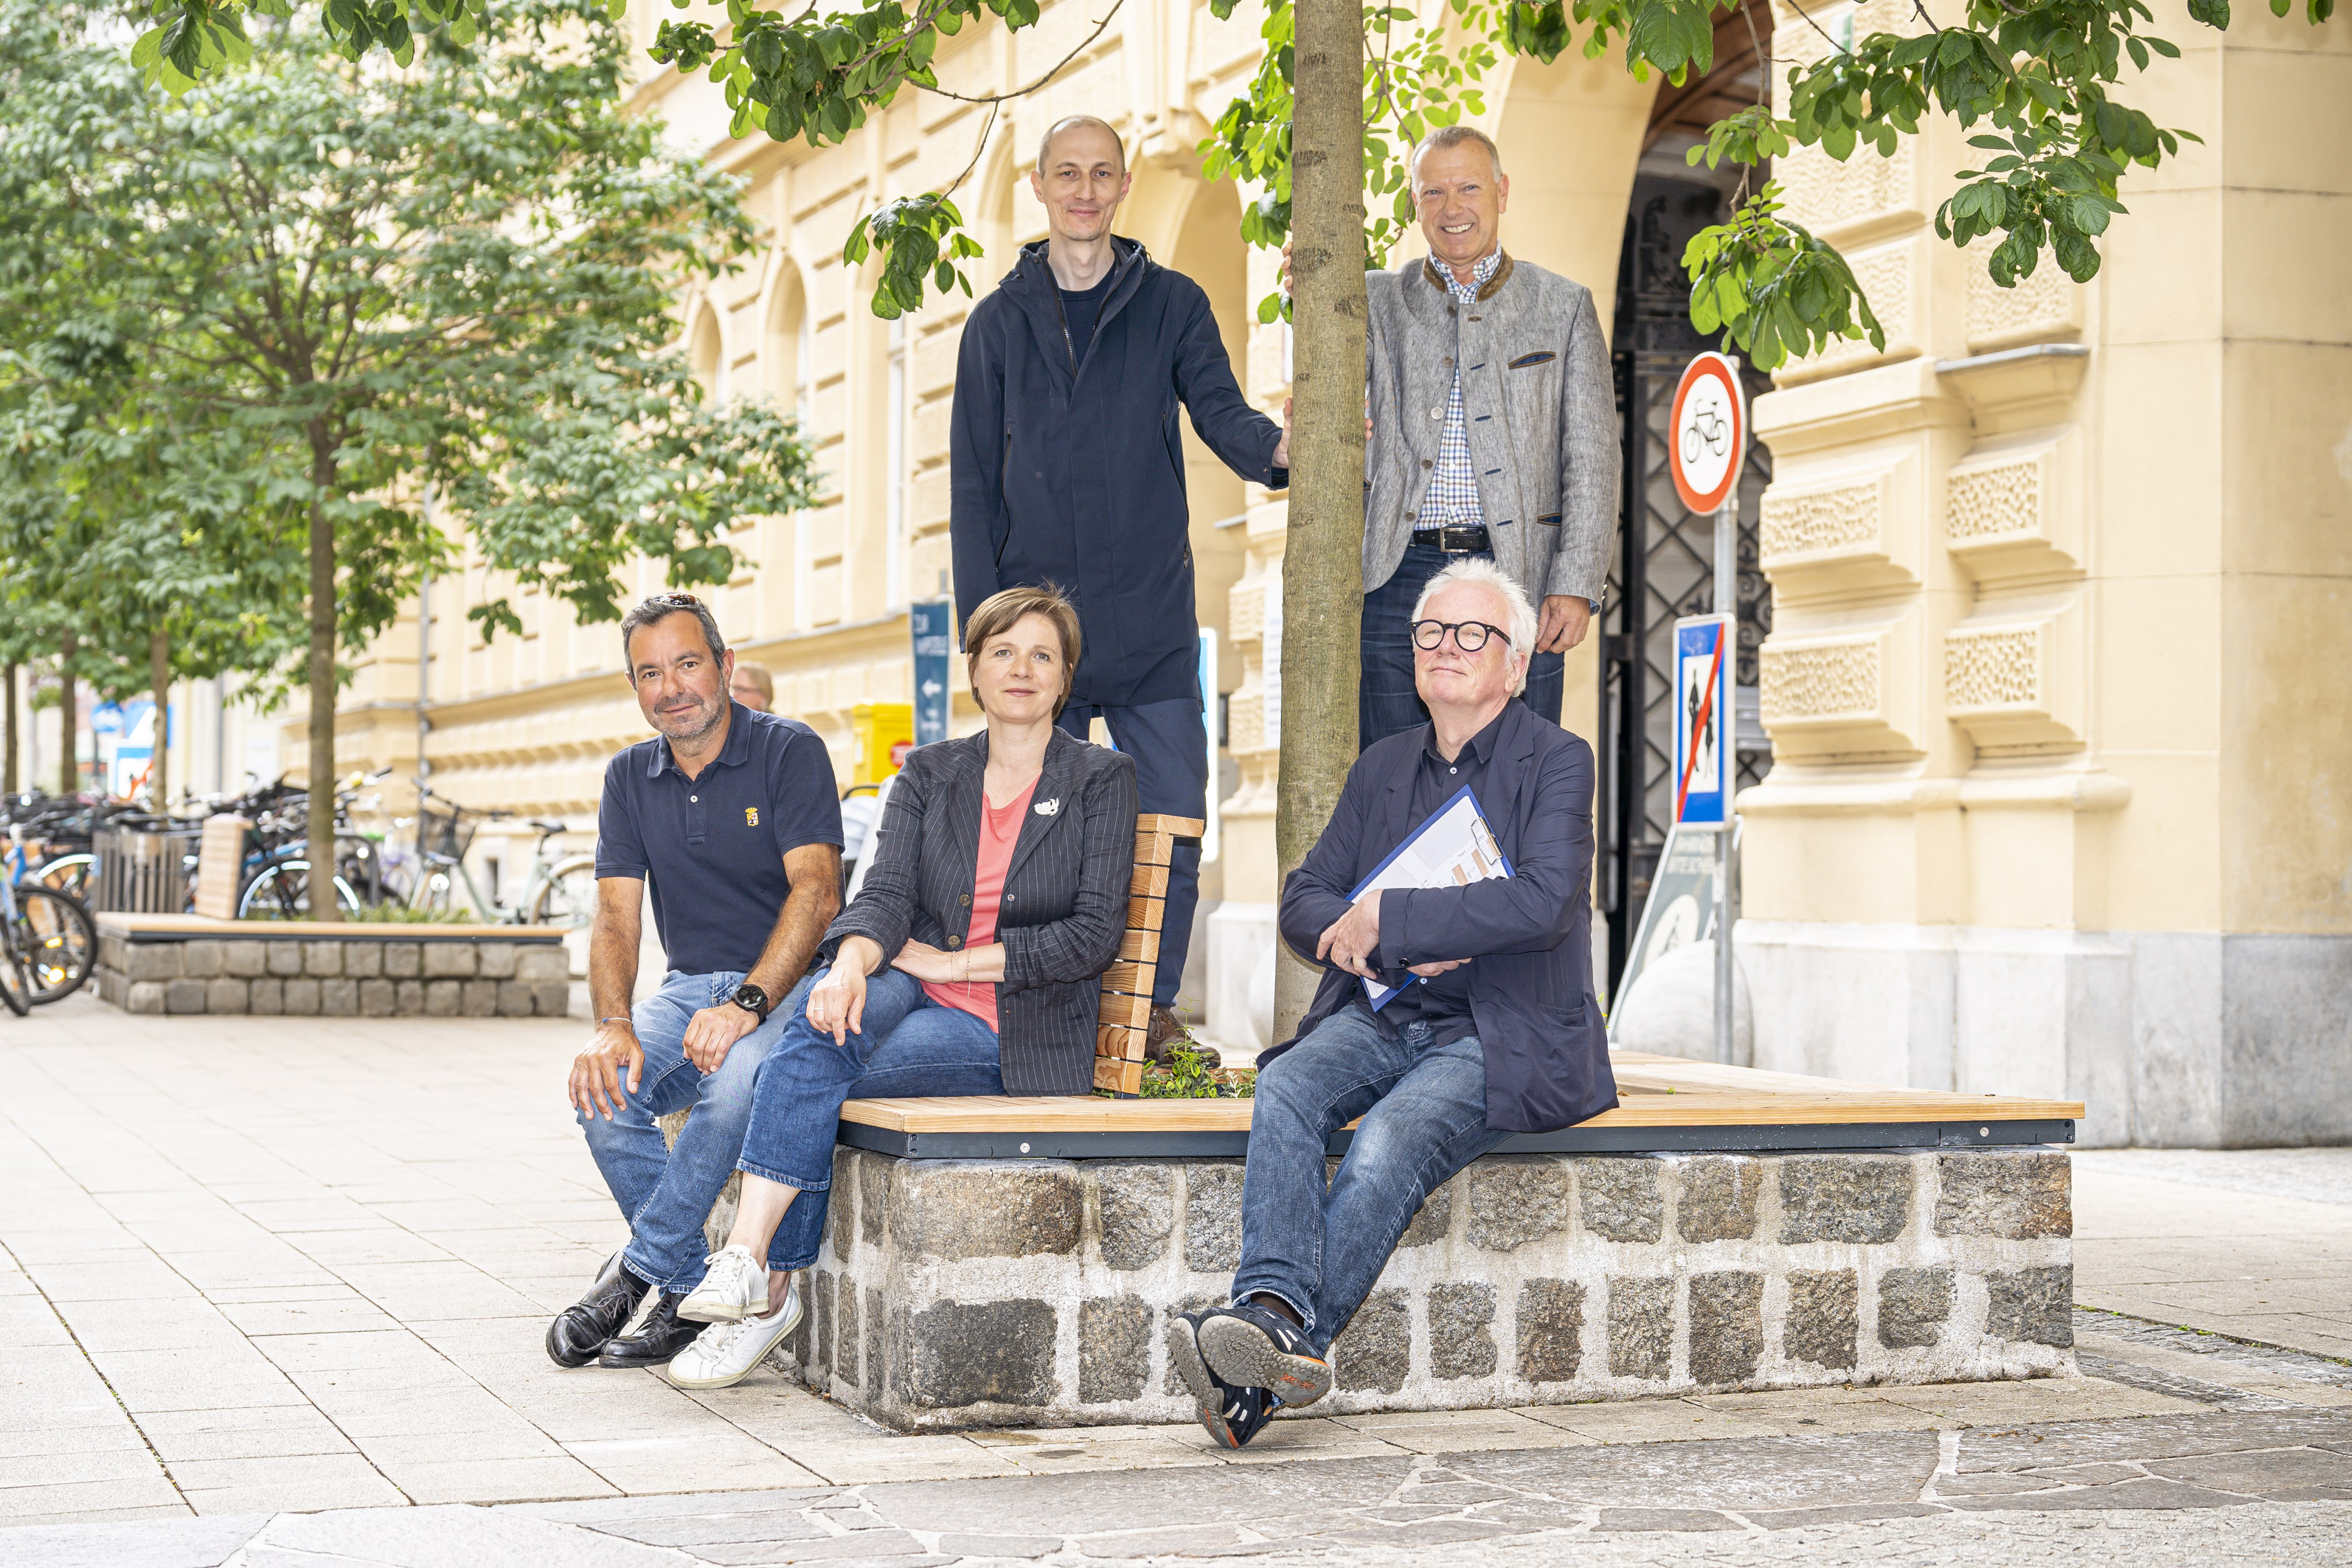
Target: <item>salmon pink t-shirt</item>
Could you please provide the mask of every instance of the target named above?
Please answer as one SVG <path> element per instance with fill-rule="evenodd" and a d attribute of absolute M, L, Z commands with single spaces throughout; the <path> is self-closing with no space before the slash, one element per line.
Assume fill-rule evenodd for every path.
<path fill-rule="evenodd" d="M 1034 779 L 1017 796 L 1001 807 L 989 801 L 984 787 L 982 793 L 982 814 L 970 925 L 963 952 L 994 942 L 1004 880 L 1037 781 Z M 961 1009 L 982 1020 L 992 1031 L 998 1027 L 997 990 L 995 982 L 946 983 L 922 982 L 926 993 L 939 1005 Z"/>

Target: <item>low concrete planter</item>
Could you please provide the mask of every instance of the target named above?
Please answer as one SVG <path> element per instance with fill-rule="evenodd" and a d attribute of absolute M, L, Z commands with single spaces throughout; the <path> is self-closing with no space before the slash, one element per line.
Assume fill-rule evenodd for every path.
<path fill-rule="evenodd" d="M 551 928 L 408 925 L 310 926 L 205 920 L 200 917 L 100 915 L 97 989 L 101 999 L 131 1013 L 153 1015 L 562 1016 L 570 1007 L 570 961 L 560 932 Z"/>
<path fill-rule="evenodd" d="M 1318 1412 L 1473 1408 L 1823 1384 L 2012 1379 L 2072 1373 L 2070 1163 L 2063 1152 L 2026 1149 L 1943 1152 L 1623 1156 L 1495 1155 L 1480 1161 L 1432 1196 L 1333 1353 L 1338 1384 Z M 845 1147 L 837 1151 L 827 1237 L 818 1266 L 803 1278 L 809 1318 L 782 1352 L 803 1382 L 900 1430 L 1180 1421 L 1193 1415 L 1162 1342 L 1171 1313 L 1223 1300 L 1239 1251 L 1243 1166 L 1238 1160 L 958 1162 L 903 1159 Z"/>

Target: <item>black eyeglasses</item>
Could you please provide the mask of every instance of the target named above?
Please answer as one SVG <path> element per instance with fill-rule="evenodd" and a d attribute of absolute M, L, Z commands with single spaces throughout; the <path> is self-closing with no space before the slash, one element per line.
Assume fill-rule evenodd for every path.
<path fill-rule="evenodd" d="M 1510 641 L 1508 635 L 1501 628 L 1479 622 L 1446 623 L 1433 619 L 1425 619 L 1412 623 L 1411 630 L 1414 645 L 1423 651 L 1433 651 L 1442 646 L 1447 632 L 1453 632 L 1457 647 L 1466 654 L 1482 650 L 1490 637 L 1500 637 L 1507 646 Z"/>

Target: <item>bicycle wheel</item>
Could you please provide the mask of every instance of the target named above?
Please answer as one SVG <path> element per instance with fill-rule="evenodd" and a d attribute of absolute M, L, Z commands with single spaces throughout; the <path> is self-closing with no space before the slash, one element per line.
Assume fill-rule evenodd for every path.
<path fill-rule="evenodd" d="M 16 889 L 16 914 L 11 925 L 11 945 L 16 957 L 29 972 L 31 1005 L 57 1002 L 82 986 L 96 965 L 98 945 L 94 921 L 80 900 L 44 886 L 21 884 Z"/>
<path fill-rule="evenodd" d="M 30 876 L 35 882 L 84 900 L 89 896 L 89 882 L 95 867 L 95 856 L 89 852 L 78 852 L 53 858 L 32 870 Z"/>
<path fill-rule="evenodd" d="M 0 1000 L 13 1015 L 22 1017 L 29 1014 L 34 989 L 33 976 L 18 949 L 13 921 L 0 922 Z"/>
<path fill-rule="evenodd" d="M 593 857 L 582 855 L 560 862 L 551 869 L 548 881 L 541 888 L 529 911 L 531 924 L 554 926 L 569 930 L 583 928 L 593 922 L 598 897 Z"/>
<path fill-rule="evenodd" d="M 236 918 L 243 920 L 302 920 L 310 917 L 310 864 L 306 858 L 289 858 L 270 862 L 258 871 L 240 895 Z M 358 898 L 341 876 L 334 879 L 335 901 L 348 912 L 359 909 Z"/>

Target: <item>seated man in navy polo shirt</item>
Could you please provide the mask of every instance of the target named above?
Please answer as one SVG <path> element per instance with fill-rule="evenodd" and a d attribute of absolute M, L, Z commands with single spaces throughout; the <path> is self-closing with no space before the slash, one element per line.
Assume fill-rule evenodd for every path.
<path fill-rule="evenodd" d="M 625 659 L 643 714 L 660 737 L 625 749 L 609 763 L 603 786 L 596 867 L 600 901 L 590 942 L 589 983 L 596 1032 L 572 1065 L 568 1089 L 595 1161 L 633 1233 L 582 1300 L 555 1319 L 545 1344 L 562 1366 L 645 1367 L 665 1364 L 706 1326 L 679 1321 L 674 1310 L 704 1274 L 704 1222 L 740 1154 L 757 1069 L 802 1004 L 801 975 L 838 907 L 842 833 L 834 772 L 825 747 L 807 725 L 730 700 L 732 665 L 709 609 L 688 594 L 649 597 L 622 621 Z M 646 880 L 668 969 L 659 989 L 633 1007 Z M 690 1108 L 694 1113 L 671 1148 L 655 1119 Z M 659 1295 L 634 1333 L 621 1333 L 649 1291 Z M 779 1310 L 798 1309 L 782 1284 L 772 1293 Z"/>

